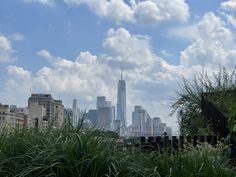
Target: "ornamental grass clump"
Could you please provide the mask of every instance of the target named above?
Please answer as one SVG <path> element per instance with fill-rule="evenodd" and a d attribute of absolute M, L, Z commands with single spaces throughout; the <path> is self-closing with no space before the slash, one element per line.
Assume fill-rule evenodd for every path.
<path fill-rule="evenodd" d="M 74 176 L 101 176 L 109 173 L 109 167 L 112 169 L 112 165 L 116 164 L 115 158 L 112 158 L 114 154 L 115 148 L 114 142 L 112 140 L 98 137 L 91 131 L 84 132 L 76 130 L 56 130 L 52 129 L 48 130 L 30 130 L 26 129 L 24 130 L 17 130 L 13 132 L 6 133 L 0 137 L 0 176 Z"/>
<path fill-rule="evenodd" d="M 100 130 L 66 127 L 66 126 L 61 129 L 56 129 L 50 128 L 42 130 L 32 129 L 24 129 L 0 133 L 0 176 L 5 177 L 44 177 L 46 176 L 55 177 L 116 177 L 192 177 L 198 176 L 200 177 L 232 177 L 236 175 L 235 170 L 228 165 L 228 161 L 221 156 L 222 147 L 214 148 L 208 145 L 202 145 L 195 148 L 191 147 L 174 153 L 144 152 L 139 148 L 121 149 L 117 147 L 117 138 Z"/>

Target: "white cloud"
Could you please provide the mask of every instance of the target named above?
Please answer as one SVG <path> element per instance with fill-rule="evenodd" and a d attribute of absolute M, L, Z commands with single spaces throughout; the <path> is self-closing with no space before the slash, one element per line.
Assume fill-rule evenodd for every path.
<path fill-rule="evenodd" d="M 29 80 L 31 78 L 31 74 L 30 72 L 25 70 L 21 67 L 13 66 L 8 66 L 7 71 L 9 75 L 15 76 L 19 79 Z"/>
<path fill-rule="evenodd" d="M 198 65 L 207 66 L 211 66 L 215 67 L 215 64 L 222 64 L 222 66 L 226 66 L 228 63 L 226 56 L 226 52 L 218 42 L 207 42 L 201 39 L 199 39 L 186 48 L 185 50 L 181 52 L 181 64 L 187 67 L 189 66 Z"/>
<path fill-rule="evenodd" d="M 190 40 L 190 41 L 194 41 L 200 38 L 205 40 L 212 41 L 219 40 L 225 44 L 226 45 L 232 45 L 233 42 L 234 44 L 234 39 L 233 34 L 230 29 L 226 27 L 225 23 L 221 18 L 217 16 L 213 13 L 211 12 L 207 12 L 197 23 L 181 27 L 171 29 L 168 31 L 168 35 L 176 37 L 178 37 Z"/>
<path fill-rule="evenodd" d="M 229 23 L 231 23 L 236 29 L 236 0 L 228 0 L 230 1 L 222 2 L 221 4 L 221 8 L 225 11 L 225 15 L 227 18 Z"/>
<path fill-rule="evenodd" d="M 142 24 L 157 24 L 164 21 L 171 21 L 176 20 L 182 22 L 186 22 L 188 19 L 190 15 L 189 14 L 189 8 L 185 0 L 174 0 L 170 1 L 162 0 L 147 0 L 145 1 L 139 1 L 135 3 L 134 3 L 133 7 L 135 14 L 135 16 L 136 20 Z"/>
<path fill-rule="evenodd" d="M 37 51 L 37 55 L 42 57 L 46 59 L 51 62 L 55 61 L 56 60 L 58 59 L 52 55 L 48 50 L 44 49 L 42 51 L 41 49 L 38 53 Z"/>
<path fill-rule="evenodd" d="M 153 53 L 152 48 L 150 44 L 150 40 L 148 36 L 134 35 L 130 34 L 127 30 L 123 28 L 120 28 L 116 30 L 112 29 L 108 30 L 106 39 L 105 40 L 103 44 L 105 48 L 109 51 L 112 56 L 113 57 L 108 57 L 107 59 L 110 65 L 111 66 L 121 68 L 119 67 L 130 68 L 145 67 L 149 65 L 152 65 L 157 60 L 155 55 Z"/>
<path fill-rule="evenodd" d="M 11 41 L 9 40 L 4 36 L 0 34 L 0 63 L 4 63 L 9 62 L 12 58 L 11 54 L 13 53 L 12 44 L 11 46 Z"/>
<path fill-rule="evenodd" d="M 41 4 L 44 5 L 52 7 L 55 5 L 55 0 L 22 0 L 27 3 L 31 3 L 36 2 Z"/>
<path fill-rule="evenodd" d="M 173 29 L 169 31 L 169 34 L 183 38 L 186 38 L 192 42 L 189 46 L 181 52 L 180 61 L 183 66 L 187 67 L 199 65 L 206 67 L 210 67 L 214 68 L 215 66 L 220 64 L 223 66 L 232 66 L 232 64 L 236 64 L 230 55 L 236 51 L 235 42 L 235 36 L 231 29 L 227 27 L 227 24 L 218 16 L 211 12 L 204 15 L 198 22 L 189 26 L 185 27 L 178 28 L 177 30 Z"/>
<path fill-rule="evenodd" d="M 164 99 L 164 95 L 168 95 L 172 88 L 168 81 L 175 82 L 175 78 L 174 73 L 175 67 L 170 65 L 156 55 L 152 50 L 149 37 L 132 34 L 124 28 L 120 28 L 116 30 L 112 29 L 108 30 L 106 38 L 104 41 L 104 46 L 109 52 L 109 54 L 98 56 L 92 55 L 89 51 L 81 52 L 75 60 L 65 59 L 61 57 L 55 56 L 45 49 L 36 53 L 43 58 L 47 58 L 51 65 L 40 69 L 34 74 L 21 68 L 22 67 L 12 66 L 8 67 L 8 80 L 5 84 L 4 92 L 1 94 L 4 102 L 9 103 L 9 101 L 18 103 L 17 99 L 22 98 L 22 100 L 26 100 L 32 92 L 42 92 L 51 93 L 54 95 L 61 91 L 62 98 L 68 99 L 65 104 L 70 106 L 70 101 L 74 98 L 79 97 L 80 105 L 94 105 L 97 95 L 104 95 L 115 104 L 116 100 L 116 88 L 120 73 L 120 67 L 113 67 L 110 62 L 112 61 L 116 62 L 117 61 L 124 65 L 131 63 L 133 67 L 124 68 L 124 75 L 127 82 L 127 87 L 129 107 L 133 108 L 133 104 L 140 102 L 146 98 L 149 98 L 153 101 Z M 160 92 L 158 89 L 168 87 L 165 91 Z M 142 92 L 142 96 L 138 94 Z"/>
<path fill-rule="evenodd" d="M 28 93 L 30 93 L 32 85 L 31 81 L 32 81 L 31 73 L 21 67 L 15 66 L 8 66 L 7 69 L 7 74 L 9 75 L 6 75 L 7 78 L 4 84 L 4 88 L 2 92 L 0 94 L 1 101 L 4 103 L 11 104 L 17 104 L 26 105 L 27 103 L 28 95 L 29 97 Z"/>
<path fill-rule="evenodd" d="M 100 95 L 104 95 L 115 104 L 116 100 L 116 85 L 119 77 L 120 67 L 123 67 L 125 78 L 127 82 L 127 100 L 129 108 L 129 118 L 134 104 L 141 104 L 154 116 L 168 117 L 170 111 L 169 104 L 161 105 L 160 102 L 167 102 L 170 98 L 175 96 L 175 92 L 177 88 L 177 82 L 180 81 L 183 75 L 190 79 L 195 72 L 202 70 L 202 63 L 206 70 L 213 71 L 217 70 L 219 63 L 230 67 L 236 65 L 236 54 L 234 38 L 234 34 L 221 19 L 212 13 L 208 13 L 195 24 L 193 26 L 196 32 L 196 36 L 191 39 L 191 43 L 186 49 L 181 52 L 180 65 L 172 65 L 161 58 L 153 51 L 150 37 L 146 35 L 131 34 L 126 28 L 109 29 L 103 42 L 106 53 L 99 56 L 93 55 L 88 51 L 82 52 L 74 59 L 67 59 L 59 56 L 55 56 L 45 49 L 41 50 L 36 54 L 49 60 L 50 66 L 44 67 L 40 69 L 34 74 L 17 67 L 12 67 L 8 68 L 8 81 L 5 85 L 5 94 L 13 95 L 12 98 L 18 98 L 19 92 L 27 98 L 31 92 L 49 92 L 56 96 L 60 89 L 63 100 L 65 98 L 65 104 L 70 106 L 72 98 L 79 98 L 80 105 L 86 106 L 95 104 L 96 96 Z M 25 84 L 24 90 L 16 91 L 16 88 L 20 87 Z M 165 110 L 159 110 L 160 107 Z"/>
<path fill-rule="evenodd" d="M 162 22 L 176 20 L 182 22 L 186 22 L 189 17 L 189 8 L 187 3 L 183 0 L 174 0 L 170 1 L 162 0 L 145 0 L 141 1 L 131 0 L 127 3 L 123 0 L 109 0 L 111 1 L 103 0 L 64 0 L 66 4 L 73 5 L 77 5 L 85 4 L 94 12 L 100 17 L 108 18 L 117 22 L 128 22 L 146 24 L 158 24 Z"/>
<path fill-rule="evenodd" d="M 113 75 L 115 76 L 113 71 L 104 65 L 99 63 L 97 57 L 88 52 L 81 52 L 79 56 L 73 61 L 52 55 L 51 53 L 46 50 L 43 50 L 37 53 L 40 53 L 42 57 L 51 58 L 56 58 L 56 60 L 49 60 L 51 65 L 50 67 L 44 67 L 40 69 L 37 73 L 33 75 L 28 71 L 20 67 L 14 66 L 10 66 L 7 68 L 8 74 L 8 78 L 5 84 L 5 88 L 3 93 L 1 94 L 4 102 L 9 103 L 9 101 L 15 102 L 19 102 L 15 99 L 23 98 L 27 99 L 32 92 L 49 92 L 56 96 L 60 89 L 62 95 L 65 94 L 71 98 L 75 97 L 80 96 L 80 103 L 84 105 L 91 103 L 91 98 L 92 96 L 95 100 L 97 95 L 102 95 L 106 94 L 110 98 L 114 96 L 114 85 L 110 84 L 112 83 Z M 20 86 L 19 90 L 15 90 Z"/>
<path fill-rule="evenodd" d="M 81 52 L 79 56 L 80 57 L 77 57 L 76 61 L 80 62 L 78 63 L 87 64 L 92 64 L 96 62 L 97 60 L 97 56 L 92 55 L 90 52 L 86 51 L 87 52 Z"/>
<path fill-rule="evenodd" d="M 134 13 L 130 6 L 127 4 L 122 0 L 113 0 L 109 1 L 105 0 L 64 0 L 65 2 L 66 3 L 70 5 L 77 5 L 84 4 L 88 5 L 88 7 L 100 17 L 104 17 L 108 18 L 117 22 L 126 21 L 124 22 L 129 22 L 133 21 L 133 15 Z"/>

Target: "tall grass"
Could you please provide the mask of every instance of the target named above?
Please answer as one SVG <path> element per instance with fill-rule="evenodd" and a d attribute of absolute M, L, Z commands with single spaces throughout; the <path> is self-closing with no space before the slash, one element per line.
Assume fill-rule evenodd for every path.
<path fill-rule="evenodd" d="M 139 149 L 122 150 L 117 148 L 116 139 L 112 139 L 104 134 L 94 130 L 90 130 L 74 129 L 70 127 L 65 127 L 59 130 L 52 129 L 40 130 L 25 129 L 1 133 L 0 138 L 0 176 L 9 177 L 15 176 L 18 177 L 95 177 L 107 176 L 112 177 L 191 177 L 232 177 L 236 175 L 235 170 L 227 165 L 227 161 L 221 155 L 221 148 L 213 148 L 207 145 L 203 145 L 196 148 L 190 148 L 173 154 L 153 152 L 144 152 Z"/>

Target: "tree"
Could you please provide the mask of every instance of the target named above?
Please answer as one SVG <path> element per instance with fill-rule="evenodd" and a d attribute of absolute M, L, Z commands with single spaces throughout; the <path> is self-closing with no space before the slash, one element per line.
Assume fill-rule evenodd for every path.
<path fill-rule="evenodd" d="M 236 75 L 235 68 L 232 70 L 228 70 L 224 67 L 220 67 L 219 71 L 216 73 L 212 73 L 210 77 L 207 72 L 196 73 L 192 81 L 190 81 L 183 77 L 183 83 L 180 87 L 180 91 L 177 92 L 177 97 L 174 101 L 172 105 L 172 111 L 171 115 L 177 114 L 178 122 L 180 129 L 180 133 L 183 135 L 209 134 L 211 134 L 212 130 L 211 125 L 203 115 L 201 109 L 201 96 L 203 95 L 223 114 L 228 118 L 228 128 L 232 129 L 234 123 L 236 123 Z"/>

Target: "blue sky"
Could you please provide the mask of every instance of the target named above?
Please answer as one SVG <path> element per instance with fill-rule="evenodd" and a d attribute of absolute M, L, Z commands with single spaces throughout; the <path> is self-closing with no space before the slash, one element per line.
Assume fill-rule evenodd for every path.
<path fill-rule="evenodd" d="M 0 8 L 0 102 L 6 104 L 16 104 L 20 106 L 26 106 L 29 95 L 33 92 L 40 92 L 51 93 L 57 99 L 59 91 L 66 107 L 71 107 L 73 98 L 79 98 L 80 108 L 94 108 L 97 95 L 104 95 L 115 104 L 116 100 L 116 88 L 119 75 L 119 67 L 123 67 L 127 83 L 128 105 L 128 116 L 130 121 L 133 105 L 141 104 L 153 116 L 159 116 L 170 125 L 176 126 L 176 119 L 169 117 L 171 98 L 176 96 L 175 92 L 178 88 L 177 84 L 183 75 L 191 80 L 193 73 L 198 71 L 203 67 L 210 72 L 215 72 L 220 64 L 229 68 L 236 64 L 236 36 L 235 32 L 236 24 L 236 0 L 221 1 L 209 0 L 202 2 L 198 0 L 139 0 L 113 0 L 109 1 L 101 0 L 1 0 Z"/>

